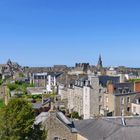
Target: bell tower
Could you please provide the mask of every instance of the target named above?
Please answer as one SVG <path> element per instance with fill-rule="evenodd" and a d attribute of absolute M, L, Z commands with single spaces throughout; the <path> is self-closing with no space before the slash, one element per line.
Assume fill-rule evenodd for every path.
<path fill-rule="evenodd" d="M 99 69 L 103 67 L 102 63 L 102 59 L 100 54 L 99 57 L 97 65 L 98 70 Z"/>

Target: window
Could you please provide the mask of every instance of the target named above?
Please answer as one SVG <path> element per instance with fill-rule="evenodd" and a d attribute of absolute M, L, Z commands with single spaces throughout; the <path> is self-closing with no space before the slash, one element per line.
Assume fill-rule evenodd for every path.
<path fill-rule="evenodd" d="M 124 98 L 122 96 L 121 100 L 121 104 L 124 104 Z"/>
<path fill-rule="evenodd" d="M 127 111 L 130 112 L 130 107 L 127 107 Z"/>
<path fill-rule="evenodd" d="M 101 111 L 102 107 L 102 105 L 99 105 L 99 113 Z"/>
<path fill-rule="evenodd" d="M 103 97 L 99 96 L 99 102 L 102 102 L 102 98 Z"/>
<path fill-rule="evenodd" d="M 127 103 L 130 103 L 130 97 L 127 97 Z"/>
<path fill-rule="evenodd" d="M 126 92 L 128 93 L 129 92 L 129 88 L 127 87 L 125 87 Z"/>
<path fill-rule="evenodd" d="M 54 137 L 54 140 L 59 140 L 59 138 L 58 137 Z"/>
<path fill-rule="evenodd" d="M 120 94 L 121 92 L 122 94 L 122 88 L 118 88 Z"/>
<path fill-rule="evenodd" d="M 108 97 L 106 97 L 106 101 L 108 104 L 109 99 L 108 101 Z"/>
<path fill-rule="evenodd" d="M 136 99 L 136 103 L 139 104 L 140 104 L 140 98 L 138 99 Z"/>
<path fill-rule="evenodd" d="M 109 110 L 108 106 L 106 106 L 106 110 Z"/>
<path fill-rule="evenodd" d="M 126 91 L 124 89 L 122 93 L 126 93 Z"/>

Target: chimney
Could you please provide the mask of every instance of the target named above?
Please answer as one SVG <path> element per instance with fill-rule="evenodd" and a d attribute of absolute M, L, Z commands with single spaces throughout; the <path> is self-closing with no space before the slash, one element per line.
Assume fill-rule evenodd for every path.
<path fill-rule="evenodd" d="M 134 92 L 140 92 L 140 82 L 134 82 Z"/>
<path fill-rule="evenodd" d="M 107 92 L 113 94 L 114 92 L 114 85 L 111 83 L 110 82 L 107 86 Z"/>
<path fill-rule="evenodd" d="M 50 108 L 49 112 L 56 112 L 55 105 L 53 101 L 51 101 L 50 104 Z"/>

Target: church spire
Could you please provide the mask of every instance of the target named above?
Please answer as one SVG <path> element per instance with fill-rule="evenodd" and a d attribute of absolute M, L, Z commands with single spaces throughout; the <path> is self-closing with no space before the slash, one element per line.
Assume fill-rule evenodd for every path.
<path fill-rule="evenodd" d="M 97 65 L 98 70 L 99 69 L 103 67 L 102 62 L 101 54 L 100 53 Z"/>

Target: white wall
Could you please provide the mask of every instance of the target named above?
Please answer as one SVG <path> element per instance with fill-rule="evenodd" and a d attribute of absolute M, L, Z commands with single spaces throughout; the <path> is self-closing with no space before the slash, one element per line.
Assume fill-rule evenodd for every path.
<path fill-rule="evenodd" d="M 139 114 L 140 117 L 140 104 L 136 104 L 132 103 L 132 114 L 135 114 L 133 115 L 138 114 Z M 135 109 L 134 110 L 134 108 L 135 108 Z"/>

